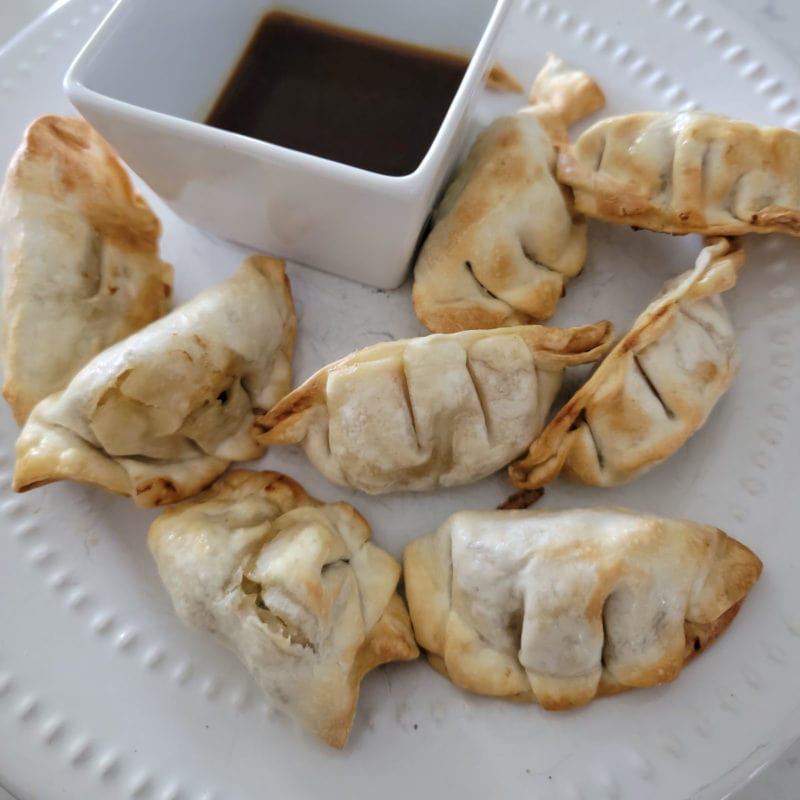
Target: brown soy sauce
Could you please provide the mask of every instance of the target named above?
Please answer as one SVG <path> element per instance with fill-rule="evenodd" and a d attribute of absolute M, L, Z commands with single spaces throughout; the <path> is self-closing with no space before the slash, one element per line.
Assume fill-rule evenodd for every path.
<path fill-rule="evenodd" d="M 408 175 L 417 168 L 430 147 L 462 79 L 469 62 L 467 58 L 382 38 L 281 11 L 272 11 L 263 18 L 207 118 L 206 124 L 388 176 Z"/>

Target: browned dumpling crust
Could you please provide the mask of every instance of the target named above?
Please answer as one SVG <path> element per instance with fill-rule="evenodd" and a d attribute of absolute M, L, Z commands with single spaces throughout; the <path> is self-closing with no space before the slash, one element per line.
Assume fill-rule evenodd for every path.
<path fill-rule="evenodd" d="M 491 474 L 522 452 L 543 425 L 561 384 L 564 368 L 597 360 L 610 348 L 614 332 L 608 322 L 565 329 L 531 325 L 493 330 L 476 330 L 374 344 L 323 368 L 256 420 L 256 439 L 264 445 L 301 443 L 313 465 L 332 482 L 373 494 L 404 490 L 422 491 L 468 483 Z"/>
<path fill-rule="evenodd" d="M 495 63 L 490 68 L 486 74 L 484 82 L 487 89 L 498 92 L 507 92 L 521 94 L 524 92 L 524 87 L 513 74 L 508 71 L 501 63 Z"/>
<path fill-rule="evenodd" d="M 527 454 L 509 466 L 509 477 L 518 488 L 539 488 L 563 472 L 568 477 L 588 485 L 606 486 L 620 484 L 636 478 L 677 451 L 704 422 L 735 377 L 738 364 L 738 350 L 733 326 L 719 294 L 733 286 L 745 258 L 740 242 L 721 238 L 709 240 L 699 255 L 695 267 L 668 283 L 661 295 L 652 302 L 586 381 L 533 441 Z"/>
<path fill-rule="evenodd" d="M 259 458 L 265 449 L 253 440 L 252 429 L 256 416 L 274 404 L 289 389 L 296 323 L 292 296 L 282 260 L 253 255 L 228 279 L 205 290 L 161 319 L 95 356 L 63 390 L 41 401 L 29 416 L 17 441 L 13 488 L 20 492 L 59 480 L 81 481 L 132 497 L 139 506 L 152 507 L 179 501 L 204 489 L 233 462 Z"/>
<path fill-rule="evenodd" d="M 401 570 L 398 561 L 370 542 L 370 527 L 353 507 L 345 503 L 323 503 L 309 496 L 299 484 L 280 473 L 238 470 L 225 475 L 200 496 L 164 511 L 151 526 L 148 541 L 161 577 L 182 621 L 211 633 L 236 653 L 260 687 L 277 706 L 327 743 L 340 749 L 346 745 L 355 714 L 360 685 L 366 673 L 385 662 L 414 659 L 418 654 L 406 608 L 396 589 Z"/>
<path fill-rule="evenodd" d="M 731 235 L 778 232 L 800 236 L 800 133 L 786 129 L 760 126 L 719 115 L 697 112 L 674 113 L 650 112 L 615 117 L 600 121 L 582 134 L 571 148 L 565 148 L 558 158 L 558 180 L 574 189 L 576 209 L 586 215 L 606 221 L 677 234 Z"/>
<path fill-rule="evenodd" d="M 172 286 L 172 267 L 159 257 L 160 222 L 134 188 L 124 168 L 102 138 L 82 119 L 46 115 L 32 122 L 9 167 L 0 196 L 0 250 L 3 272 L 3 339 L 1 352 L 4 376 L 3 394 L 21 425 L 37 402 L 55 391 L 62 390 L 80 368 L 102 350 L 169 311 Z"/>
<path fill-rule="evenodd" d="M 555 179 L 556 143 L 565 142 L 567 126 L 603 106 L 604 96 L 593 80 L 551 55 L 534 83 L 527 106 L 515 114 L 494 120 L 480 135 L 435 212 L 433 226 L 419 254 L 414 271 L 413 300 L 416 315 L 430 331 L 439 332 L 518 325 L 550 319 L 564 291 L 565 281 L 579 273 L 586 258 L 586 226 L 583 218 L 573 212 L 570 196 Z"/>
<path fill-rule="evenodd" d="M 747 547 L 712 526 L 651 516 L 617 507 L 567 510 L 464 512 L 454 514 L 432 535 L 411 541 L 404 553 L 404 583 L 415 634 L 433 666 L 460 687 L 476 693 L 540 704 L 555 711 L 580 706 L 597 696 L 673 681 L 686 663 L 726 629 L 761 572 L 761 562 Z"/>

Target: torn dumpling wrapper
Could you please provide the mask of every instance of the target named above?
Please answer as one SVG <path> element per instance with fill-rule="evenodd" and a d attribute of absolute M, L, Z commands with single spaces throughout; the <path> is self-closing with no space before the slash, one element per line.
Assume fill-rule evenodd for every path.
<path fill-rule="evenodd" d="M 393 557 L 370 542 L 370 527 L 353 507 L 345 503 L 322 503 L 309 496 L 295 481 L 278 473 L 237 470 L 227 474 L 201 495 L 164 511 L 150 527 L 148 541 L 161 577 L 180 618 L 188 624 L 211 633 L 236 653 L 260 687 L 277 706 L 334 748 L 346 745 L 355 714 L 360 684 L 366 673 L 385 662 L 415 659 L 418 654 L 406 606 L 396 591 L 401 566 Z"/>

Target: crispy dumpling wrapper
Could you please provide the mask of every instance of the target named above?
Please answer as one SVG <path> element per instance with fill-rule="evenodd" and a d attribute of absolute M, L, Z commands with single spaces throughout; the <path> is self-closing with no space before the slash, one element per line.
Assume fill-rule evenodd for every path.
<path fill-rule="evenodd" d="M 565 281 L 579 273 L 586 258 L 586 221 L 574 213 L 569 195 L 555 179 L 556 154 L 555 143 L 566 140 L 566 126 L 600 108 L 605 100 L 598 86 L 585 74 L 571 68 L 551 55 L 534 83 L 529 100 L 531 105 L 512 115 L 496 119 L 479 136 L 434 214 L 433 226 L 421 250 L 414 269 L 413 301 L 416 315 L 429 330 L 439 332 L 518 325 L 550 319 L 563 292 Z"/>
<path fill-rule="evenodd" d="M 435 534 L 411 541 L 404 553 L 404 583 L 415 634 L 433 666 L 460 687 L 481 694 L 537 703 L 550 710 L 569 709 L 586 703 L 596 696 L 665 683 L 677 677 L 685 663 L 725 630 L 761 571 L 761 562 L 749 549 L 713 526 L 654 517 L 619 508 L 592 508 L 575 510 L 460 512 L 450 517 Z"/>
<path fill-rule="evenodd" d="M 605 486 L 621 484 L 639 476 L 674 453 L 701 426 L 734 379 L 738 365 L 738 351 L 733 326 L 719 294 L 732 287 L 745 258 L 740 242 L 720 238 L 709 240 L 697 258 L 695 267 L 668 283 L 664 290 L 635 321 L 632 327 L 532 443 L 527 454 L 509 466 L 510 480 L 519 488 L 537 488 L 554 479 L 562 470 L 567 477 L 589 485 Z"/>
<path fill-rule="evenodd" d="M 427 490 L 467 483 L 491 474 L 523 451 L 530 439 L 539 432 L 559 388 L 565 367 L 594 361 L 610 348 L 613 332 L 609 322 L 566 329 L 526 326 L 488 331 L 470 331 L 374 344 L 323 368 L 257 420 L 257 440 L 265 445 L 301 443 L 313 465 L 332 482 L 373 494 L 405 490 Z"/>
<path fill-rule="evenodd" d="M 41 401 L 31 413 L 17 441 L 13 488 L 20 492 L 57 480 L 77 480 L 130 496 L 141 506 L 156 506 L 178 501 L 197 493 L 223 472 L 230 462 L 261 457 L 265 448 L 254 441 L 251 432 L 255 417 L 274 404 L 290 387 L 295 328 L 294 307 L 282 260 L 253 255 L 233 277 L 206 290 L 173 312 L 99 354 L 75 376 L 65 390 Z"/>
<path fill-rule="evenodd" d="M 485 75 L 484 82 L 485 87 L 491 91 L 500 92 L 508 92 L 520 94 L 524 92 L 524 88 L 515 76 L 499 63 L 493 63 Z"/>
<path fill-rule="evenodd" d="M 330 745 L 341 748 L 346 744 L 355 713 L 360 684 L 365 674 L 382 663 L 416 658 L 418 653 L 405 605 L 395 590 L 400 574 L 400 563 L 370 542 L 370 526 L 353 507 L 345 503 L 324 504 L 307 495 L 296 482 L 275 472 L 239 471 L 229 473 L 198 497 L 164 511 L 151 526 L 148 541 L 162 580 L 182 621 L 211 633 L 235 652 L 261 688 L 277 706 Z"/>
<path fill-rule="evenodd" d="M 650 112 L 614 117 L 598 122 L 579 137 L 572 148 L 565 149 L 558 158 L 558 179 L 573 188 L 577 210 L 591 217 L 652 230 L 680 234 L 731 235 L 778 232 L 800 236 L 800 133 L 792 130 L 759 126 L 720 115 L 698 112 Z"/>
<path fill-rule="evenodd" d="M 32 122 L 7 172 L 0 197 L 0 242 L 3 265 L 3 320 L 2 361 L 4 376 L 3 394 L 21 425 L 35 404 L 48 395 L 64 388 L 77 371 L 96 354 L 169 311 L 172 286 L 172 267 L 159 258 L 160 222 L 142 198 L 134 191 L 126 171 L 101 137 L 83 119 L 45 116 Z"/>

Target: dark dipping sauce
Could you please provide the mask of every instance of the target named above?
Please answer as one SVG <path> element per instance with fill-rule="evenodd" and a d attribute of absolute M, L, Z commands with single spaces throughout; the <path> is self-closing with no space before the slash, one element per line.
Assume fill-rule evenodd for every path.
<path fill-rule="evenodd" d="M 400 176 L 414 172 L 431 146 L 470 61 L 465 58 L 371 35 L 276 10 L 265 15 L 205 122 L 209 125 L 385 175 Z"/>

